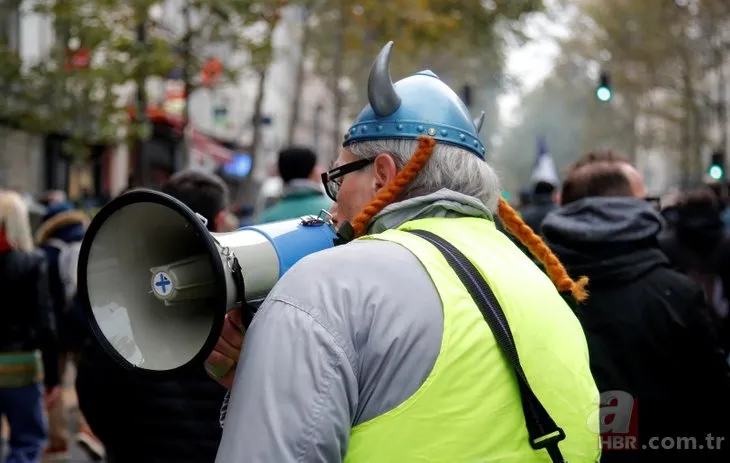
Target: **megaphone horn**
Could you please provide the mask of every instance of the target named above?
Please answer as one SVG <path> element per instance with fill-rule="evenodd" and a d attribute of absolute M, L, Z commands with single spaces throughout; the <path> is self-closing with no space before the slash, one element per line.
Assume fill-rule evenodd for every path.
<path fill-rule="evenodd" d="M 153 190 L 134 190 L 116 198 L 98 212 L 89 226 L 81 246 L 78 271 L 79 290 L 92 331 L 109 355 L 127 369 L 160 374 L 203 362 L 212 350 L 220 334 L 226 310 L 241 305 L 244 324 L 248 326 L 253 316 L 253 306 L 261 302 L 284 273 L 304 256 L 334 246 L 337 235 L 330 220 L 323 214 L 262 225 L 245 227 L 230 233 L 209 233 L 204 218 L 173 197 Z"/>

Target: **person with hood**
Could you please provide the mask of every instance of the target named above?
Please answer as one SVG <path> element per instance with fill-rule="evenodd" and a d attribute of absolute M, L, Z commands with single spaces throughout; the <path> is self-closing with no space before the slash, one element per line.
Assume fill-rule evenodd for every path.
<path fill-rule="evenodd" d="M 638 440 L 635 451 L 604 451 L 602 462 L 699 461 L 728 461 L 726 450 L 702 450 L 655 449 L 650 446 L 663 438 L 692 437 L 704 445 L 707 434 L 726 438 L 730 419 L 728 369 L 710 323 L 702 289 L 690 279 L 671 268 L 668 260 L 659 247 L 657 238 L 663 226 L 662 219 L 648 199 L 642 177 L 628 161 L 609 150 L 587 154 L 568 169 L 561 191 L 562 205 L 547 216 L 542 227 L 544 238 L 572 275 L 586 275 L 590 279 L 591 298 L 574 307 L 586 333 L 593 375 L 604 399 L 615 396 L 614 391 L 630 394 L 638 405 Z"/>
<path fill-rule="evenodd" d="M 59 375 L 64 381 L 69 372 L 69 363 L 77 364 L 78 356 L 89 336 L 81 306 L 76 296 L 77 281 L 76 277 L 79 249 L 90 220 L 88 215 L 77 209 L 68 201 L 51 202 L 35 234 L 36 242 L 46 255 L 53 308 L 57 321 L 60 351 L 59 361 Z M 68 404 L 63 400 L 63 396 L 48 410 L 49 432 L 49 443 L 46 453 L 46 459 L 63 459 L 70 455 L 71 434 L 68 419 Z M 79 429 L 73 439 L 94 459 L 104 458 L 104 447 L 88 426 L 83 413 L 79 413 Z"/>
<path fill-rule="evenodd" d="M 570 280 L 553 254 L 502 197 L 498 176 L 485 160 L 485 149 L 478 138 L 484 115 L 474 121 L 456 93 L 430 71 L 421 71 L 393 84 L 389 76 L 390 41 L 375 59 L 368 82 L 369 103 L 346 133 L 343 148 L 333 168 L 322 175 L 323 186 L 336 205 L 335 220 L 343 244 L 303 258 L 283 275 L 256 313 L 243 345 L 242 333 L 234 327 L 238 311 L 231 312 L 223 334 L 207 363 L 212 375 L 230 386 L 233 367 L 240 351 L 217 462 L 508 462 L 596 462 L 600 454 L 595 408 L 598 394 L 590 371 L 584 335 L 575 316 L 561 298 L 559 290 L 584 300 L 586 279 Z M 548 278 L 493 224 L 496 215 L 548 265 Z"/>
<path fill-rule="evenodd" d="M 59 361 L 59 375 L 63 381 L 69 373 L 69 364 L 76 364 L 81 350 L 90 336 L 80 303 L 76 297 L 77 285 L 77 265 L 80 246 L 90 219 L 86 213 L 76 209 L 69 201 L 51 202 L 35 234 L 36 243 L 45 254 L 48 262 L 50 290 L 58 329 L 60 353 Z M 69 455 L 71 437 L 67 413 L 68 405 L 63 399 L 63 395 L 48 411 L 50 429 L 49 434 L 49 445 L 46 451 L 46 459 L 63 459 Z M 79 413 L 79 428 L 74 440 L 94 459 L 101 459 L 104 455 L 103 445 L 90 429 L 82 413 Z M 68 379 L 72 384 L 74 379 Z"/>
<path fill-rule="evenodd" d="M 325 195 L 320 183 L 321 170 L 317 163 L 317 156 L 311 149 L 299 147 L 289 147 L 279 152 L 278 165 L 278 172 L 284 183 L 284 193 L 282 198 L 275 204 L 264 210 L 258 220 L 259 224 L 296 218 L 306 215 L 318 215 L 321 210 L 328 210 L 333 202 Z"/>

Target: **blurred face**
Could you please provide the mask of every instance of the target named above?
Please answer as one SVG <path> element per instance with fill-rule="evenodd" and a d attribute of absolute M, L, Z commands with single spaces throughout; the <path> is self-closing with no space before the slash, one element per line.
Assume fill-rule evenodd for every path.
<path fill-rule="evenodd" d="M 337 203 L 332 209 L 335 223 L 340 223 L 344 221 L 352 221 L 357 214 L 376 196 L 377 192 L 390 183 L 397 173 L 397 168 L 393 159 L 390 155 L 382 153 L 372 160 L 366 161 L 361 160 L 348 151 L 343 150 L 330 171 L 325 176 L 328 192 Z"/>

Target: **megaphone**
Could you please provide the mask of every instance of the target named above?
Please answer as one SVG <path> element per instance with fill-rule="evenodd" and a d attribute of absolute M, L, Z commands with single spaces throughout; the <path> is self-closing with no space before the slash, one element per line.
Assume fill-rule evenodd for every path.
<path fill-rule="evenodd" d="M 90 224 L 81 245 L 78 268 L 78 293 L 82 298 L 91 330 L 109 355 L 125 368 L 157 374 L 175 371 L 195 363 L 200 365 L 213 349 L 221 331 L 226 311 L 238 305 L 242 306 L 244 324 L 250 323 L 254 306 L 262 301 L 282 275 L 302 257 L 334 246 L 338 235 L 324 210 L 320 215 L 256 226 L 245 227 L 231 233 L 209 233 L 204 218 L 173 197 L 153 190 L 133 190 L 114 199 L 99 211 Z"/>

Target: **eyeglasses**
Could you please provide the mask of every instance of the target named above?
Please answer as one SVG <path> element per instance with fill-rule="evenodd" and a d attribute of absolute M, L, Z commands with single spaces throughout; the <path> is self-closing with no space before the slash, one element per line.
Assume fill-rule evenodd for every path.
<path fill-rule="evenodd" d="M 342 165 L 321 174 L 322 182 L 326 193 L 333 201 L 337 201 L 337 196 L 342 182 L 342 178 L 347 174 L 360 170 L 374 162 L 374 159 L 364 159 Z"/>

